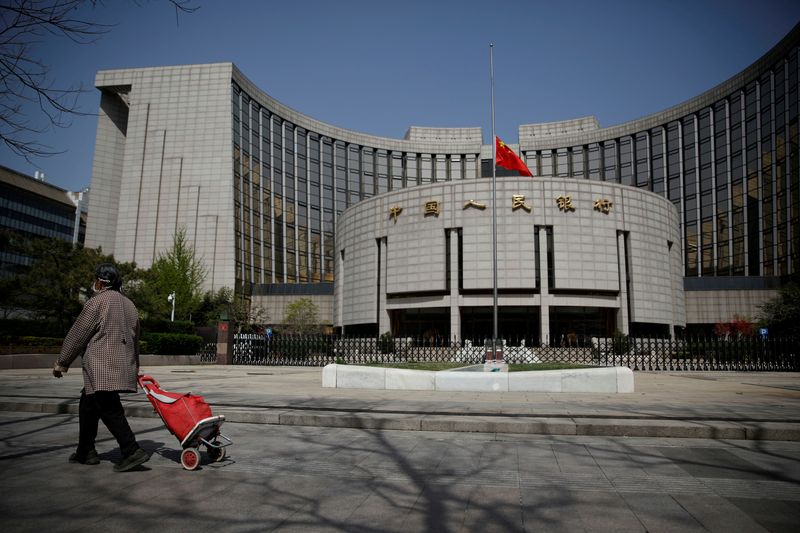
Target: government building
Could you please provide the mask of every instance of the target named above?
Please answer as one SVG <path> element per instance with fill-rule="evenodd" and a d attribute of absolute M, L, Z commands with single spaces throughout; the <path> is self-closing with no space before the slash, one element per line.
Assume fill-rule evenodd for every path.
<path fill-rule="evenodd" d="M 713 324 L 738 317 L 756 318 L 760 306 L 800 272 L 800 166 L 798 162 L 798 52 L 800 25 L 750 67 L 693 99 L 636 120 L 603 129 L 594 117 L 518 126 L 518 139 L 505 139 L 535 175 L 523 178 L 498 166 L 496 208 L 492 207 L 492 150 L 480 128 L 410 128 L 403 139 L 384 138 L 343 129 L 302 114 L 273 99 L 230 63 L 98 71 L 95 83 L 101 95 L 85 244 L 146 268 L 171 245 L 174 234 L 182 227 L 207 269 L 206 290 L 230 287 L 267 311 L 273 323 L 281 323 L 285 305 L 302 296 L 315 300 L 323 320 L 345 334 L 482 339 L 491 334 L 493 295 L 492 217 L 497 217 L 497 277 L 500 336 L 551 345 L 619 332 L 639 336 L 669 337 L 684 332 L 709 332 Z"/>

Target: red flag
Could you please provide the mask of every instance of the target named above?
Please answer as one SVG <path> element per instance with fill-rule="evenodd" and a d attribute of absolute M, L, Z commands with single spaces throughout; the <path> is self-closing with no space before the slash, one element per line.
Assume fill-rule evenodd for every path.
<path fill-rule="evenodd" d="M 506 144 L 497 137 L 496 138 L 496 165 L 512 170 L 516 170 L 523 176 L 533 176 L 532 174 L 526 165 L 514 151 L 509 148 Z"/>

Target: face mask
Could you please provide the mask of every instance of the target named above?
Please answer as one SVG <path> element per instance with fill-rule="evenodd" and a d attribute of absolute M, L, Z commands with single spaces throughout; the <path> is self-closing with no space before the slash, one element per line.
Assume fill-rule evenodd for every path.
<path fill-rule="evenodd" d="M 92 290 L 95 294 L 105 289 L 110 285 L 110 281 L 105 279 L 97 278 L 92 286 Z M 98 287 L 98 282 L 102 282 L 99 288 Z"/>

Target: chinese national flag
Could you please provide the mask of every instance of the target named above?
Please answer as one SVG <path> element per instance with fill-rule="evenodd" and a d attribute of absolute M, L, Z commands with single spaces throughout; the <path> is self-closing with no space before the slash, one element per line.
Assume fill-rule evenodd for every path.
<path fill-rule="evenodd" d="M 506 144 L 497 137 L 496 138 L 496 164 L 507 169 L 518 171 L 522 176 L 533 176 L 532 174 L 526 165 L 514 151 L 509 148 Z"/>

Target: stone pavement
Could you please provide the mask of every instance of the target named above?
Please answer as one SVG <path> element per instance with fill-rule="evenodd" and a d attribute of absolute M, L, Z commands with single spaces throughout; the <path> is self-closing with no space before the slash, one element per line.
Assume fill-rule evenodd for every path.
<path fill-rule="evenodd" d="M 0 528 L 4 531 L 210 531 L 359 532 L 552 531 L 731 532 L 796 531 L 800 518 L 800 374 L 670 373 L 636 373 L 634 394 L 452 393 L 322 389 L 320 368 L 179 366 L 145 368 L 165 389 L 203 394 L 216 412 L 227 415 L 222 431 L 234 441 L 225 460 L 189 472 L 180 468 L 180 445 L 153 413 L 143 394 L 127 395 L 125 404 L 139 443 L 153 458 L 134 472 L 112 473 L 111 463 L 120 459 L 116 443 L 101 424 L 97 447 L 102 464 L 95 466 L 67 464 L 78 434 L 76 400 L 82 382 L 78 371 L 56 381 L 47 369 L 0 371 L 0 466 L 3 470 L 3 496 L 0 500 Z M 652 436 L 616 436 L 648 433 Z"/>
<path fill-rule="evenodd" d="M 66 458 L 74 449 L 78 428 L 76 415 L 0 411 L 0 466 L 3 472 L 3 496 L 0 500 L 0 528 L 8 532 L 250 531 L 311 532 L 553 532 L 795 532 L 800 521 L 800 442 L 774 441 L 504 434 L 381 430 L 236 423 L 224 423 L 223 430 L 233 441 L 223 462 L 203 463 L 197 471 L 184 471 L 179 464 L 180 446 L 156 418 L 130 418 L 140 445 L 153 456 L 147 464 L 127 473 L 113 473 L 111 463 L 120 459 L 116 443 L 101 424 L 97 448 L 102 463 L 96 466 L 68 464 Z"/>
<path fill-rule="evenodd" d="M 635 392 L 630 394 L 571 394 L 565 393 L 400 391 L 321 388 L 321 367 L 269 367 L 198 365 L 143 367 L 166 390 L 204 395 L 216 414 L 224 414 L 229 422 L 287 425 L 433 431 L 525 434 L 623 436 L 800 441 L 800 373 L 685 372 L 635 372 Z M 52 377 L 48 368 L 0 370 L 0 411 L 77 414 L 77 399 L 81 385 L 80 369 L 74 369 L 59 381 Z M 156 417 L 143 394 L 123 396 L 129 417 Z"/>

